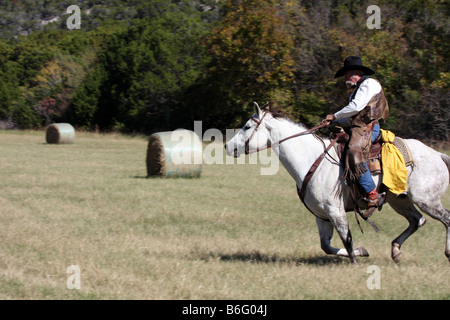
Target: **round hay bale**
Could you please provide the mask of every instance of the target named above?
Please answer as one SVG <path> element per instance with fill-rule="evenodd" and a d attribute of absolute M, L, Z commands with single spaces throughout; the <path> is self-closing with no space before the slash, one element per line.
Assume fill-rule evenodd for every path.
<path fill-rule="evenodd" d="M 154 133 L 150 136 L 148 144 L 146 161 L 147 167 L 147 173 L 148 177 L 157 176 L 164 178 L 175 177 L 192 178 L 196 178 L 200 177 L 202 168 L 202 144 L 200 139 L 196 133 L 189 130 L 180 129 L 174 131 Z"/>
<path fill-rule="evenodd" d="M 46 130 L 46 142 L 50 144 L 62 144 L 73 143 L 75 138 L 75 131 L 72 125 L 65 123 L 55 123 L 48 126 Z"/>

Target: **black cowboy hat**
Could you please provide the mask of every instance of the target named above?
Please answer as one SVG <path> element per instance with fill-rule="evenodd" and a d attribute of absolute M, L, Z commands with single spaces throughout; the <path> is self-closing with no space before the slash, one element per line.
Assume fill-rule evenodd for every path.
<path fill-rule="evenodd" d="M 337 72 L 334 78 L 336 78 L 344 76 L 345 71 L 350 70 L 359 70 L 363 71 L 365 75 L 371 75 L 375 73 L 373 70 L 367 67 L 363 66 L 361 58 L 357 56 L 350 56 L 346 58 L 344 62 L 344 66 Z"/>

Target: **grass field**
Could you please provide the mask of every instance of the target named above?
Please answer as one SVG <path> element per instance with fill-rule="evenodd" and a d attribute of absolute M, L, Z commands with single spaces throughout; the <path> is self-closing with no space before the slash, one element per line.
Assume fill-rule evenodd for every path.
<path fill-rule="evenodd" d="M 131 137 L 77 132 L 75 143 L 67 145 L 50 145 L 45 143 L 45 131 L 0 131 L 0 299 L 243 299 L 290 300 L 313 299 L 450 299 L 450 265 L 444 254 L 445 232 L 443 225 L 427 216 L 428 223 L 402 246 L 403 258 L 398 266 L 390 259 L 390 242 L 407 227 L 407 222 L 387 206 L 372 217 L 380 229 L 378 234 L 367 224 L 363 224 L 364 234 L 359 231 L 352 212 L 348 214 L 355 244 L 365 246 L 371 256 L 359 259 L 360 267 L 351 266 L 346 258 L 327 256 L 321 251 L 315 219 L 298 200 L 294 181 L 282 167 L 277 175 L 261 176 L 258 164 L 203 165 L 201 179 L 170 179 L 146 178 L 145 160 L 148 140 L 144 137 Z M 80 289 L 69 289 L 67 268 L 72 265 L 80 266 Z M 367 285 L 372 264 L 380 268 L 380 289 L 369 289 Z M 450 191 L 444 198 L 445 207 L 450 208 Z M 332 245 L 343 247 L 336 234 Z"/>

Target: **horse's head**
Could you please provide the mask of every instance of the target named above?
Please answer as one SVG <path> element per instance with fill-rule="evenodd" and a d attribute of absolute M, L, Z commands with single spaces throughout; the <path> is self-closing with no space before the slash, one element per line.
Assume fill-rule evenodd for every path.
<path fill-rule="evenodd" d="M 227 155 L 231 156 L 238 157 L 243 153 L 248 154 L 268 147 L 270 143 L 269 133 L 265 124 L 265 123 L 271 116 L 268 102 L 261 108 L 255 101 L 254 104 L 255 114 L 250 118 L 236 135 L 224 145 L 227 151 Z"/>

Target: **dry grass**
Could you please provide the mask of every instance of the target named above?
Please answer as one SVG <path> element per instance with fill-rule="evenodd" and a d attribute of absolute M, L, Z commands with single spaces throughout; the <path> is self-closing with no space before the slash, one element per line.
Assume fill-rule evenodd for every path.
<path fill-rule="evenodd" d="M 349 213 L 355 244 L 366 246 L 371 256 L 359 259 L 361 266 L 355 269 L 345 258 L 327 256 L 321 251 L 315 220 L 298 200 L 294 182 L 283 169 L 275 176 L 260 176 L 258 165 L 203 165 L 201 179 L 147 179 L 145 166 L 147 138 L 77 133 L 76 143 L 69 145 L 46 145 L 43 132 L 0 132 L 0 205 L 1 211 L 0 248 L 0 299 L 287 299 L 450 299 L 450 266 L 444 255 L 445 232 L 442 225 L 428 217 L 428 223 L 402 246 L 403 260 L 397 267 L 390 259 L 390 243 L 408 224 L 388 207 L 373 217 L 382 232 L 376 233 L 366 223 L 364 235 L 359 232 L 353 216 Z M 381 290 L 368 290 L 366 283 L 369 275 L 366 268 L 375 264 L 381 269 Z M 81 270 L 81 289 L 68 289 L 66 268 L 77 264 Z M 445 200 L 446 207 L 450 208 L 450 196 L 448 191 Z M 333 245 L 341 247 L 339 239 L 334 239 Z"/>

